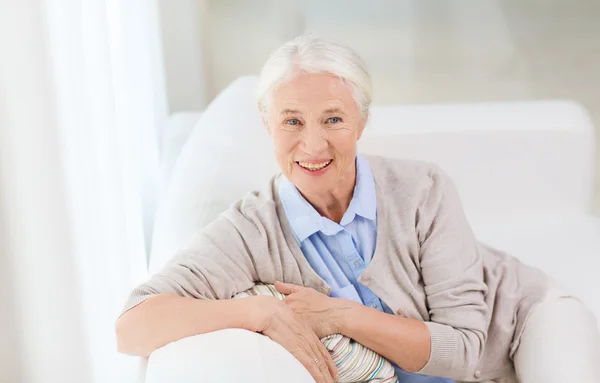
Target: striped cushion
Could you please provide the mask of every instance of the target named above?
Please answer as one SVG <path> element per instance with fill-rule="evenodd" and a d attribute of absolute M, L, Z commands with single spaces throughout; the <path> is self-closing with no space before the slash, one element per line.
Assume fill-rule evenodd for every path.
<path fill-rule="evenodd" d="M 353 340 L 340 334 L 336 334 L 322 338 L 321 341 L 329 351 L 332 358 L 338 369 L 339 378 L 341 383 L 367 382 L 376 383 L 397 383 L 398 381 L 393 366 L 383 357 Z M 233 298 L 241 298 L 259 295 L 270 295 L 282 300 L 286 297 L 276 290 L 272 284 L 257 283 L 253 288 L 238 294 Z"/>

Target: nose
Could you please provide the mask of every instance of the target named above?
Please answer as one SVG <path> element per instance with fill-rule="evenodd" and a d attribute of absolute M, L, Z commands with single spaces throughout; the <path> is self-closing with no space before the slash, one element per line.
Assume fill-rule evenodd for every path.
<path fill-rule="evenodd" d="M 324 129 L 320 125 L 316 124 L 311 124 L 304 129 L 303 133 L 304 151 L 311 156 L 315 156 L 323 152 L 328 146 L 328 142 L 326 138 Z"/>

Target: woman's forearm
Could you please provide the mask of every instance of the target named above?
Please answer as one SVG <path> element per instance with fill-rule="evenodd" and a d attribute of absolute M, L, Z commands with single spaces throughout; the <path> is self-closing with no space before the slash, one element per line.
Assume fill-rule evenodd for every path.
<path fill-rule="evenodd" d="M 167 344 L 189 336 L 206 333 L 228 328 L 242 328 L 251 330 L 256 324 L 259 311 L 254 309 L 255 300 L 251 298 L 231 300 L 202 300 L 187 298 L 170 294 L 160 294 L 148 299 L 144 302 L 123 314 L 116 323 L 117 344 L 119 352 L 132 355 L 147 356 L 155 350 Z"/>
<path fill-rule="evenodd" d="M 419 371 L 429 361 L 431 346 L 431 341 L 428 327 L 421 321 L 388 314 L 379 311 L 354 302 L 349 302 L 345 306 L 341 316 L 340 329 L 342 334 L 353 339 L 392 361 L 406 371 L 411 372 Z"/>

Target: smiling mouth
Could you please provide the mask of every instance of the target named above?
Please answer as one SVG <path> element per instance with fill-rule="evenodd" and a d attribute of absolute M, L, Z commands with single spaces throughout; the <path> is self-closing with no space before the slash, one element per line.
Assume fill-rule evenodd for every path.
<path fill-rule="evenodd" d="M 310 171 L 318 171 L 323 169 L 327 167 L 331 164 L 333 160 L 323 162 L 319 163 L 311 163 L 307 162 L 297 161 L 295 162 L 301 167 Z"/>

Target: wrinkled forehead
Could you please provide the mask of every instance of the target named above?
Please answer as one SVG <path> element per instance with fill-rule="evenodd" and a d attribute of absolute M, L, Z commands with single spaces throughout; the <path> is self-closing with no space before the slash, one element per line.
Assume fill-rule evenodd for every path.
<path fill-rule="evenodd" d="M 324 112 L 338 109 L 349 113 L 358 112 L 358 108 L 354 99 L 352 87 L 347 83 L 338 77 L 330 74 L 320 73 L 318 74 L 300 74 L 283 83 L 274 90 L 271 95 L 271 110 L 278 114 L 282 112 L 296 111 L 300 112 L 307 111 L 317 112 L 318 111 Z"/>

